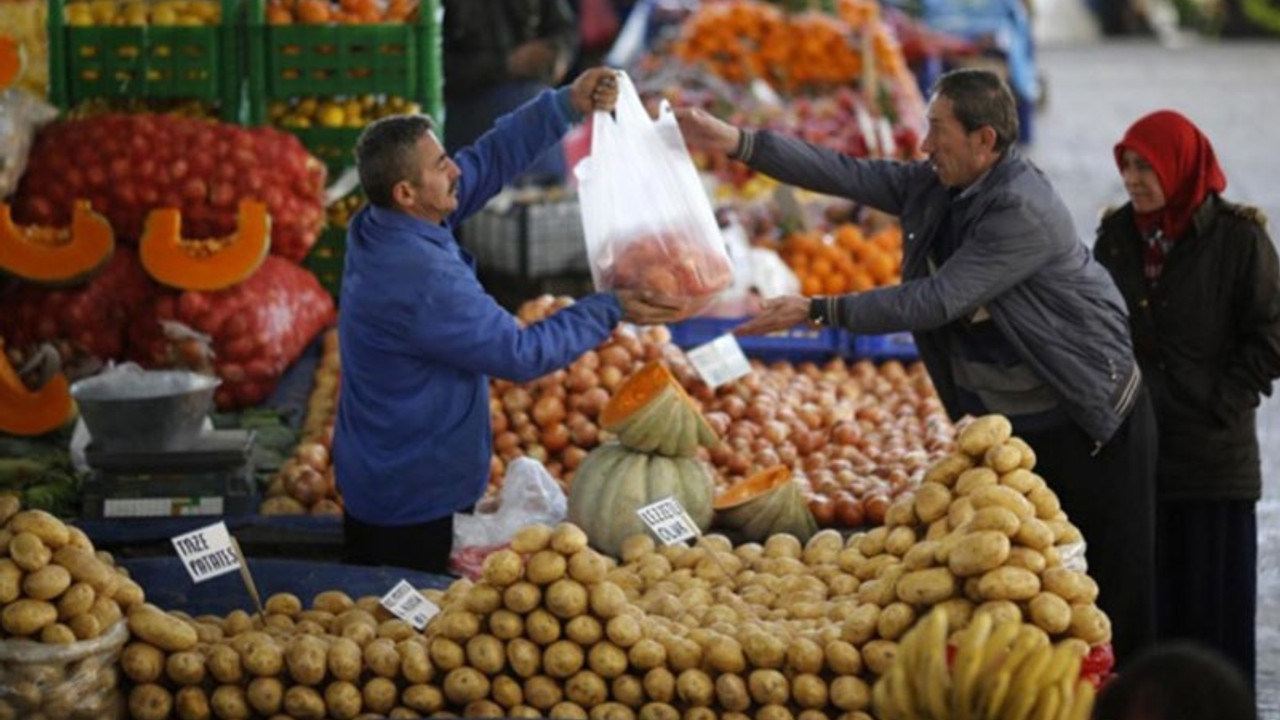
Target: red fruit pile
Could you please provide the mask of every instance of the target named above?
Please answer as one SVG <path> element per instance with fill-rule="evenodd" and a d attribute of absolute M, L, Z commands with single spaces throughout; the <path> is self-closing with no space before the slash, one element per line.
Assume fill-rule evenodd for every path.
<path fill-rule="evenodd" d="M 656 233 L 613 242 L 615 257 L 611 266 L 602 273 L 601 287 L 648 290 L 668 297 L 696 299 L 705 298 L 727 288 L 732 283 L 732 267 L 726 254 L 718 248 L 710 246 L 700 238 L 688 235 L 671 233 Z"/>
<path fill-rule="evenodd" d="M 116 114 L 64 121 L 49 126 L 39 133 L 14 202 L 15 219 L 22 224 L 65 225 L 75 198 L 90 199 L 95 210 L 109 218 L 118 240 L 131 243 L 140 236 L 147 212 L 158 207 L 176 207 L 182 211 L 184 236 L 192 238 L 220 237 L 236 231 L 238 203 L 244 198 L 265 202 L 272 217 L 272 253 L 299 262 L 315 242 L 324 220 L 324 166 L 311 156 L 294 136 L 271 128 L 247 128 L 207 120 L 169 116 Z"/>

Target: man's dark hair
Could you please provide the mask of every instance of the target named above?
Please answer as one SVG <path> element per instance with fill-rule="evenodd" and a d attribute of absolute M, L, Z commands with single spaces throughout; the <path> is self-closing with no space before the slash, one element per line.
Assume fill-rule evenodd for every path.
<path fill-rule="evenodd" d="M 1219 653 L 1191 643 L 1181 642 L 1156 647 L 1144 652 L 1123 668 L 1115 679 L 1106 686 L 1098 697 L 1093 714 L 1094 720 L 1202 720 L 1209 717 L 1218 720 L 1258 720 L 1257 708 L 1241 672 Z"/>
<path fill-rule="evenodd" d="M 1011 91 L 998 75 L 990 71 L 978 69 L 959 69 L 944 74 L 937 80 L 930 94 L 946 97 L 951 101 L 955 117 L 968 132 L 974 132 L 985 126 L 991 126 L 996 134 L 995 152 L 1002 152 L 1016 141 L 1019 135 L 1019 125 L 1016 103 Z"/>
<path fill-rule="evenodd" d="M 392 191 L 397 183 L 413 176 L 418 169 L 414 165 L 413 148 L 423 136 L 434 130 L 434 124 L 429 116 L 417 114 L 391 116 L 374 121 L 365 128 L 358 138 L 355 151 L 357 168 L 362 189 L 371 204 L 381 207 L 393 206 Z"/>

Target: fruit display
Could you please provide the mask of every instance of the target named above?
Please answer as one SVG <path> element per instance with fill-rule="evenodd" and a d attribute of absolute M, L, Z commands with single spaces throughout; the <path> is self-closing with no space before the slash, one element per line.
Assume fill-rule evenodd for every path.
<path fill-rule="evenodd" d="M 338 387 L 340 383 L 340 357 L 338 353 L 337 329 L 328 329 L 323 336 L 323 353 L 315 374 L 314 385 L 309 398 L 303 431 L 291 458 L 282 463 L 279 471 L 269 482 L 265 492 L 266 497 L 259 510 L 262 515 L 337 515 L 341 513 L 341 501 L 335 486 L 331 453 L 333 426 L 335 421 Z"/>
<path fill-rule="evenodd" d="M 404 23 L 415 21 L 419 4 L 414 0 L 269 0 L 266 7 L 266 23 L 273 25 L 289 25 L 293 24 L 314 25 L 354 25 Z"/>
<path fill-rule="evenodd" d="M 116 662 L 127 634 L 122 618 L 145 601 L 143 589 L 115 566 L 109 554 L 97 552 L 85 533 L 40 510 L 23 509 L 15 496 L 0 496 L 0 532 L 7 540 L 6 557 L 0 559 L 0 711 L 8 717 L 52 716 L 74 718 L 96 718 L 115 714 L 120 702 Z"/>
<path fill-rule="evenodd" d="M 175 322 L 209 338 L 214 357 L 216 373 L 223 381 L 214 396 L 219 408 L 229 409 L 251 406 L 265 399 L 288 367 L 318 333 L 335 320 L 335 309 L 332 298 L 319 284 L 314 275 L 274 255 L 267 257 L 259 269 L 245 282 L 223 290 L 203 292 L 160 293 L 134 316 L 129 327 L 129 356 L 146 367 L 166 366 L 178 351 L 180 342 L 165 327 L 165 321 Z"/>
<path fill-rule="evenodd" d="M 0 35 L 0 90 L 12 87 L 23 89 L 35 96 L 43 98 L 47 94 L 49 86 L 49 46 L 47 28 L 48 3 L 44 0 L 9 0 L 0 4 L 0 27 L 6 29 Z"/>
<path fill-rule="evenodd" d="M 244 282 L 260 268 L 268 253 L 270 245 L 271 220 L 263 203 L 244 199 L 240 204 L 236 232 L 225 237 L 202 239 L 189 239 L 182 236 L 182 213 L 174 208 L 161 208 L 149 212 L 139 244 L 139 259 L 148 275 L 163 285 L 180 290 L 212 291 L 224 289 Z"/>
<path fill-rule="evenodd" d="M 195 99 L 134 97 L 120 98 L 109 98 L 97 97 L 85 99 L 66 111 L 64 117 L 71 119 L 117 114 L 159 114 L 190 118 L 215 119 L 219 114 L 218 107 L 207 101 Z"/>
<path fill-rule="evenodd" d="M 840 295 L 851 292 L 861 292 L 875 288 L 899 283 L 901 276 L 902 250 L 902 235 L 900 226 L 894 222 L 886 224 L 868 238 L 856 224 L 842 223 L 827 233 L 809 232 L 793 232 L 783 239 L 779 254 L 800 280 L 802 293 L 809 296 Z"/>
<path fill-rule="evenodd" d="M 276 100 L 269 103 L 268 120 L 274 125 L 286 128 L 306 128 L 315 127 L 338 128 L 361 128 L 376 119 L 399 114 L 417 114 L 422 112 L 421 104 L 396 96 L 366 95 L 350 97 L 338 96 L 326 98 L 309 97 L 297 98 L 288 101 Z"/>
<path fill-rule="evenodd" d="M 344 229 L 348 226 L 351 218 L 366 202 L 364 195 L 359 191 L 350 193 L 327 207 L 326 212 L 327 224 L 332 227 Z"/>
<path fill-rule="evenodd" d="M 29 388 L 12 365 L 5 350 L 4 340 L 0 337 L 0 432 L 23 436 L 35 436 L 44 434 L 62 427 L 73 417 L 75 412 L 66 377 L 60 371 L 35 388 Z"/>
<path fill-rule="evenodd" d="M 217 0 L 68 0 L 64 6 L 64 17 L 66 25 L 73 27 L 122 26 L 143 27 L 149 26 L 166 27 L 185 27 L 216 26 L 222 22 L 222 3 Z"/>
<path fill-rule="evenodd" d="M 600 413 L 601 426 L 618 438 L 590 451 L 576 471 L 568 497 L 567 519 L 587 532 L 593 546 L 610 556 L 618 556 L 625 538 L 646 531 L 643 521 L 635 514 L 638 509 L 669 496 L 677 500 L 700 530 L 710 529 L 714 483 L 709 469 L 696 455 L 697 449 L 714 446 L 719 439 L 662 361 L 652 361 L 624 381 Z"/>
<path fill-rule="evenodd" d="M 74 199 L 89 199 L 94 209 L 109 220 L 119 242 L 134 243 L 142 234 L 146 213 L 157 207 L 174 207 L 182 211 L 184 231 L 193 238 L 226 237 L 236 230 L 239 201 L 248 199 L 264 203 L 272 218 L 271 253 L 296 261 L 301 260 L 314 243 L 323 223 L 325 168 L 307 153 L 295 137 L 270 127 L 247 128 L 212 121 L 153 115 L 109 115 L 58 122 L 44 128 L 38 135 L 13 203 L 14 219 L 19 222 L 46 225 L 67 224 Z"/>
<path fill-rule="evenodd" d="M 981 717 L 1009 720 L 1028 717 L 1085 720 L 1090 718 L 1096 691 L 1093 683 L 1083 676 L 1082 667 L 1089 646 L 1071 639 L 1052 644 L 1036 626 L 1006 621 L 997 624 L 992 614 L 977 615 L 965 629 L 956 634 L 955 645 L 948 645 L 950 617 L 944 609 L 935 609 L 904 636 L 899 653 L 889 671 L 877 681 L 872 692 L 873 706 L 878 719 L 915 718 L 942 720 L 958 717 Z M 955 662 L 947 663 L 950 648 L 955 648 Z"/>
<path fill-rule="evenodd" d="M 115 248 L 114 232 L 104 217 L 94 211 L 88 201 L 78 200 L 74 203 L 70 224 L 66 227 L 20 226 L 13 222 L 9 205 L 0 201 L 0 271 L 31 283 L 56 285 L 78 283 L 90 278 L 110 260 Z"/>
<path fill-rule="evenodd" d="M 671 298 L 706 299 L 727 288 L 732 283 L 732 264 L 723 250 L 703 241 L 700 236 L 667 232 L 607 240 L 613 251 L 613 261 L 608 267 L 600 269 L 598 287 L 607 288 L 646 290 Z"/>

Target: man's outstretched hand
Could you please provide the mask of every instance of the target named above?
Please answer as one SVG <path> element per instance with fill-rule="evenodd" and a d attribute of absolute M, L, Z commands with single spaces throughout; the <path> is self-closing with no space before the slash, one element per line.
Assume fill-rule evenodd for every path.
<path fill-rule="evenodd" d="M 660 324 L 678 321 L 688 316 L 694 309 L 690 300 L 662 296 L 648 291 L 619 289 L 613 291 L 622 307 L 624 320 L 637 324 Z"/>
<path fill-rule="evenodd" d="M 586 70 L 574 80 L 570 88 L 570 104 L 579 115 L 587 116 L 594 111 L 611 112 L 615 107 L 618 97 L 618 85 L 615 71 L 608 68 L 598 67 Z"/>
<path fill-rule="evenodd" d="M 735 335 L 761 335 L 791 328 L 807 322 L 809 318 L 810 300 L 804 296 L 778 296 L 764 301 L 758 314 L 753 318 L 734 329 Z"/>
<path fill-rule="evenodd" d="M 680 108 L 675 111 L 675 116 L 686 143 L 691 149 L 698 150 L 720 151 L 726 153 L 733 153 L 738 147 L 741 136 L 741 129 L 698 108 Z"/>

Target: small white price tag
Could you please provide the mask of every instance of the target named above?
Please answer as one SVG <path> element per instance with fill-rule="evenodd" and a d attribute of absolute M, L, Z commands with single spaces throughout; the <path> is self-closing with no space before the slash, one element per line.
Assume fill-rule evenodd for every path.
<path fill-rule="evenodd" d="M 425 598 L 412 586 L 406 580 L 401 580 L 380 600 L 380 604 L 390 612 L 408 623 L 416 630 L 422 630 L 430 619 L 440 612 L 440 608 Z"/>
<path fill-rule="evenodd" d="M 698 527 L 675 497 L 667 497 L 637 509 L 636 513 L 664 545 L 670 545 L 697 537 L 700 533 Z"/>
<path fill-rule="evenodd" d="M 686 355 L 703 380 L 713 389 L 751 373 L 751 367 L 738 342 L 732 334 L 726 334 L 713 341 L 687 351 Z"/>
<path fill-rule="evenodd" d="M 225 523 L 221 522 L 172 538 L 171 541 L 194 583 L 199 583 L 238 570 L 241 566 L 240 556 L 233 547 L 231 538 Z"/>

